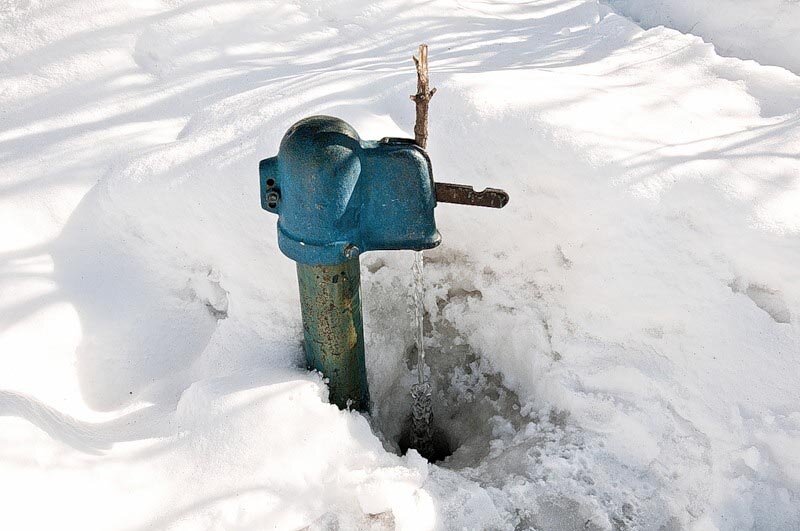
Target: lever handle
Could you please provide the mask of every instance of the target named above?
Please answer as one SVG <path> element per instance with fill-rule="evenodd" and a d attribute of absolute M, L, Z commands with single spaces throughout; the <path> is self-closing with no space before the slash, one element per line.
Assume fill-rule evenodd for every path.
<path fill-rule="evenodd" d="M 493 188 L 487 188 L 480 192 L 476 192 L 472 186 L 459 184 L 443 183 L 435 183 L 435 193 L 437 202 L 496 208 L 503 208 L 508 202 L 509 198 L 508 194 L 504 190 Z"/>

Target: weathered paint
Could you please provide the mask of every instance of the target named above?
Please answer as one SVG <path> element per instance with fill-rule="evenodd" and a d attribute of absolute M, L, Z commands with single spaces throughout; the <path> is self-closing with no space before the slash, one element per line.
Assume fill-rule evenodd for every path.
<path fill-rule="evenodd" d="M 360 290 L 360 269 L 358 256 L 334 265 L 309 265 L 298 262 L 297 267 L 304 332 L 306 357 L 308 368 L 318 370 L 329 380 L 330 401 L 342 409 L 349 408 L 365 411 L 369 408 L 369 395 L 367 386 Z"/>

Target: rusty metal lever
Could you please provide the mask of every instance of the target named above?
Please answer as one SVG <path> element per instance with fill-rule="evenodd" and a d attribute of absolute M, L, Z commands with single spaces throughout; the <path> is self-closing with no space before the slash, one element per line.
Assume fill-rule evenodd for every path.
<path fill-rule="evenodd" d="M 480 192 L 476 192 L 472 186 L 467 185 L 436 182 L 435 185 L 435 193 L 437 202 L 448 203 L 495 208 L 503 208 L 508 202 L 509 198 L 508 194 L 504 190 L 493 188 L 487 188 Z"/>

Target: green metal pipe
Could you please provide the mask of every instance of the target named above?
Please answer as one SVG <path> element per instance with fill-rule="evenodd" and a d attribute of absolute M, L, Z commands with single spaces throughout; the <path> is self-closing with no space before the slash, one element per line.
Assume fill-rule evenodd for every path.
<path fill-rule="evenodd" d="M 358 257 L 353 257 L 340 264 L 332 265 L 308 265 L 297 262 L 297 268 L 305 342 L 304 346 L 308 368 L 318 370 L 329 380 L 330 402 L 335 404 L 341 409 L 354 409 L 367 412 L 369 405 L 369 397 L 366 374 L 363 327 L 360 294 L 360 266 Z"/>

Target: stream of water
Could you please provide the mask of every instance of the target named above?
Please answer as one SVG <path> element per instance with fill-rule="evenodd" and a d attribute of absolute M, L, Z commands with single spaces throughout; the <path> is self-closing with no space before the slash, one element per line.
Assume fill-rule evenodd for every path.
<path fill-rule="evenodd" d="M 413 286 L 413 300 L 415 324 L 415 340 L 418 357 L 418 384 L 423 384 L 425 380 L 425 376 L 424 321 L 424 284 L 423 253 L 417 250 L 414 255 L 414 261 L 412 266 Z"/>
<path fill-rule="evenodd" d="M 429 380 L 426 376 L 425 363 L 424 332 L 424 312 L 423 255 L 421 251 L 416 251 L 412 268 L 413 278 L 413 299 L 415 326 L 415 339 L 417 351 L 417 365 L 418 381 L 411 386 L 412 406 L 412 422 L 410 438 L 410 447 L 417 449 L 422 456 L 429 457 L 433 452 L 432 397 L 432 388 Z"/>

